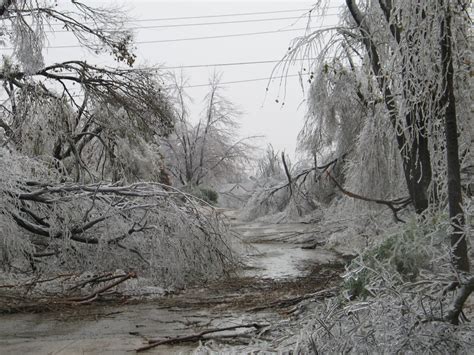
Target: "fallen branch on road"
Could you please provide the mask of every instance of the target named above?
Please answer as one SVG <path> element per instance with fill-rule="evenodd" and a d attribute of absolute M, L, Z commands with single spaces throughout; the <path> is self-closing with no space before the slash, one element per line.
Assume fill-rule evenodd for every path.
<path fill-rule="evenodd" d="M 180 336 L 172 338 L 159 340 L 157 339 L 152 339 L 148 341 L 150 343 L 147 345 L 136 349 L 137 352 L 142 352 L 153 348 L 160 345 L 171 344 L 175 344 L 185 342 L 193 342 L 203 340 L 205 335 L 242 328 L 254 328 L 258 330 L 266 326 L 261 324 L 253 323 L 252 324 L 240 325 L 221 328 L 217 328 L 206 330 L 196 334 L 185 336 Z"/>
<path fill-rule="evenodd" d="M 37 290 L 34 292 L 31 290 L 40 283 L 54 282 L 61 283 L 65 286 L 73 282 L 72 275 L 63 274 L 49 279 L 40 280 L 36 280 L 16 285 L 1 285 L 3 291 L 0 295 L 0 313 L 8 313 L 20 311 L 27 311 L 40 312 L 46 310 L 52 310 L 59 308 L 91 303 L 103 296 L 110 295 L 112 289 L 128 280 L 136 277 L 136 272 L 130 272 L 125 274 L 115 275 L 108 273 L 93 277 L 65 288 L 65 290 L 54 293 Z M 77 294 L 78 289 L 82 288 L 87 285 L 96 285 L 95 290 L 86 295 Z M 100 287 L 96 287 L 99 283 L 104 284 Z M 48 286 L 54 288 L 56 285 Z M 33 293 L 33 295 L 29 295 L 26 293 Z"/>
<path fill-rule="evenodd" d="M 120 284 L 132 278 L 137 278 L 136 273 L 132 272 L 122 276 L 116 281 L 99 289 L 88 295 L 83 297 L 79 297 L 71 298 L 67 299 L 67 301 L 80 303 L 91 302 L 96 299 L 103 293 Z"/>
<path fill-rule="evenodd" d="M 247 311 L 251 312 L 255 312 L 264 310 L 270 308 L 280 308 L 292 306 L 301 302 L 308 299 L 323 299 L 336 296 L 337 295 L 338 287 L 334 287 L 332 288 L 326 289 L 296 297 L 279 300 L 274 301 L 269 304 L 252 308 Z"/>

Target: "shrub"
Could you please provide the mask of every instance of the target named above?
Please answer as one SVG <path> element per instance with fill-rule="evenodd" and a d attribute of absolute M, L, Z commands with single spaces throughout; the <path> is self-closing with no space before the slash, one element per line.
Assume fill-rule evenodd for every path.
<path fill-rule="evenodd" d="M 217 205 L 218 199 L 218 193 L 214 190 L 210 188 L 206 187 L 192 185 L 188 185 L 181 189 L 187 193 L 212 205 Z"/>
<path fill-rule="evenodd" d="M 411 282 L 415 281 L 423 268 L 431 268 L 430 263 L 435 252 L 433 245 L 438 239 L 446 235 L 446 228 L 444 224 L 433 223 L 435 219 L 424 222 L 411 221 L 400 230 L 390 235 L 384 236 L 381 241 L 366 249 L 363 253 L 353 260 L 345 277 L 344 287 L 348 294 L 349 298 L 360 297 L 365 298 L 370 293 L 368 284 L 383 271 L 392 274 L 390 279 L 396 283 Z"/>
<path fill-rule="evenodd" d="M 216 191 L 209 188 L 200 188 L 200 191 L 205 201 L 210 203 L 214 205 L 217 204 L 218 200 L 218 194 Z"/>

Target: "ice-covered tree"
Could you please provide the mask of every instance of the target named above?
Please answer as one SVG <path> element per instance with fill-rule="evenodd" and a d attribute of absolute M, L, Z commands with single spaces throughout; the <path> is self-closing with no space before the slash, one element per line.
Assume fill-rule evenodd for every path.
<path fill-rule="evenodd" d="M 77 1 L 70 2 L 14 0 L 1 2 L 0 23 L 11 31 L 3 32 L 1 39 L 13 47 L 13 56 L 3 58 L 0 68 L 0 76 L 5 94 L 0 113 L 0 126 L 3 130 L 0 152 L 0 268 L 13 273 L 73 271 L 80 272 L 89 270 L 108 271 L 119 268 L 136 271 L 157 283 L 180 286 L 197 279 L 208 280 L 211 275 L 222 275 L 233 255 L 222 236 L 226 227 L 213 210 L 199 205 L 198 200 L 159 182 L 165 180 L 159 141 L 173 130 L 174 122 L 174 105 L 157 72 L 124 66 L 103 67 L 73 58 L 64 62 L 45 65 L 42 53 L 47 34 L 60 26 L 74 35 L 80 44 L 96 52 L 111 55 L 118 61 L 132 67 L 135 57 L 131 50 L 133 35 L 123 29 L 124 14 L 120 11 L 90 6 Z"/>
<path fill-rule="evenodd" d="M 204 100 L 204 108 L 199 119 L 190 116 L 189 107 L 189 98 L 184 90 L 185 81 L 179 82 L 175 77 L 175 95 L 176 99 L 175 108 L 176 121 L 174 133 L 163 141 L 167 165 L 172 175 L 180 184 L 197 186 L 203 184 L 211 185 L 217 182 L 229 181 L 240 175 L 249 157 L 249 138 L 238 138 L 238 117 L 240 113 L 233 103 L 222 95 L 223 88 L 219 85 L 219 78 L 216 74 L 210 81 L 210 89 Z"/>
<path fill-rule="evenodd" d="M 119 11 L 89 6 L 77 1 L 60 5 L 50 1 L 13 1 L 8 4 L 1 19 L 4 25 L 11 27 L 12 36 L 3 40 L 10 42 L 14 49 L 12 57 L 4 57 L 0 73 L 5 92 L 9 99 L 2 107 L 0 122 L 9 144 L 31 156 L 41 156 L 80 182 L 96 181 L 104 179 L 134 181 L 138 179 L 158 180 L 163 167 L 158 148 L 158 138 L 169 133 L 173 125 L 173 114 L 169 97 L 155 72 L 133 68 L 98 67 L 85 61 L 73 60 L 45 66 L 42 53 L 44 41 L 48 33 L 45 29 L 54 32 L 55 26 L 60 25 L 75 36 L 80 44 L 98 53 L 103 52 L 110 54 L 117 60 L 131 66 L 136 58 L 131 50 L 133 35 L 123 28 L 124 14 Z"/>
<path fill-rule="evenodd" d="M 469 106 L 471 96 L 469 59 L 469 19 L 466 2 L 389 0 L 363 1 L 346 0 L 340 25 L 328 30 L 317 30 L 295 40 L 290 47 L 286 59 L 318 54 L 310 78 L 312 85 L 308 98 L 310 108 L 301 138 L 303 148 L 312 153 L 333 151 L 350 154 L 346 160 L 346 189 L 377 198 L 392 198 L 404 190 L 408 192 L 417 213 L 422 213 L 428 209 L 442 207 L 447 199 L 453 197 L 453 187 L 447 188 L 459 175 L 459 166 L 451 165 L 454 155 L 459 154 L 461 165 L 467 165 L 471 156 L 472 132 L 470 128 L 472 124 Z M 463 270 L 468 269 L 466 244 L 461 232 L 452 235 L 456 264 Z M 461 209 L 458 197 L 453 203 L 458 209 L 450 214 L 455 228 L 459 231 Z M 459 150 L 453 145 L 447 149 L 454 136 L 459 136 Z M 460 198 L 460 186 L 458 182 L 455 193 Z M 453 155 L 447 158 L 448 149 Z M 457 169 L 457 177 L 451 176 Z"/>

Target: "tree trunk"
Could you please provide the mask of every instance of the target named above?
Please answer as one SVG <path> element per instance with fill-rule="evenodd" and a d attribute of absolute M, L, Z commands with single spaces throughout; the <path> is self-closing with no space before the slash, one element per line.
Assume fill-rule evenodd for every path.
<path fill-rule="evenodd" d="M 414 205 L 416 213 L 420 214 L 428 208 L 429 202 L 429 190 L 432 176 L 431 175 L 431 163 L 430 154 L 428 148 L 428 138 L 421 134 L 418 134 L 413 140 L 411 148 L 405 153 L 402 150 L 402 155 L 405 179 L 409 193 Z"/>
<path fill-rule="evenodd" d="M 453 262 L 458 270 L 469 272 L 469 260 L 467 250 L 467 246 L 466 235 L 464 231 L 464 226 L 465 222 L 462 207 L 462 197 L 459 154 L 456 106 L 454 90 L 454 72 L 452 56 L 451 29 L 451 15 L 449 6 L 449 2 L 445 5 L 443 0 L 440 0 L 441 4 L 446 6 L 446 13 L 441 26 L 441 42 L 442 80 L 444 91 L 441 99 L 443 106 L 446 106 L 445 117 L 445 129 L 447 161 L 448 195 L 449 213 L 453 230 L 452 231 L 450 237 L 453 250 Z"/>
<path fill-rule="evenodd" d="M 370 30 L 364 20 L 364 16 L 357 6 L 355 0 L 346 0 L 347 6 L 353 18 L 359 27 L 362 36 L 362 40 L 370 59 L 371 66 L 384 100 L 389 116 L 390 121 L 396 133 L 397 145 L 402 158 L 404 173 L 408 191 L 414 205 L 417 214 L 419 214 L 426 210 L 429 204 L 429 190 L 432 177 L 430 153 L 428 147 L 428 138 L 425 132 L 424 126 L 426 121 L 421 108 L 417 107 L 413 108 L 412 112 L 406 116 L 407 127 L 414 134 L 408 142 L 405 133 L 399 124 L 399 112 L 394 95 L 385 80 L 382 70 L 381 63 L 377 48 L 371 37 Z M 408 88 L 407 95 L 411 93 Z"/>
<path fill-rule="evenodd" d="M 428 119 L 426 116 L 426 110 L 423 103 L 417 103 L 405 117 L 406 126 L 408 127 L 410 143 L 398 148 L 401 150 L 405 178 L 410 197 L 411 197 L 417 214 L 420 214 L 427 209 L 430 202 L 430 186 L 432 179 L 431 158 L 429 148 L 429 140 L 426 126 Z M 411 95 L 416 95 L 416 92 L 410 79 L 406 85 L 404 95 L 407 100 Z"/>

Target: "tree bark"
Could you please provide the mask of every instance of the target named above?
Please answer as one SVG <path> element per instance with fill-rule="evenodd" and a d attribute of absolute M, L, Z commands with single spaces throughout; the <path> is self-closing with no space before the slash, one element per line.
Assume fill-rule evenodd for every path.
<path fill-rule="evenodd" d="M 356 4 L 355 0 L 345 0 L 352 17 L 359 27 L 362 37 L 362 41 L 367 50 L 373 72 L 376 78 L 380 90 L 383 96 L 385 105 L 387 109 L 390 121 L 396 133 L 396 139 L 398 148 L 401 155 L 407 188 L 414 205 L 416 213 L 419 214 L 426 210 L 429 204 L 429 190 L 432 178 L 430 154 L 428 147 L 428 138 L 424 132 L 425 118 L 422 114 L 423 110 L 419 108 L 414 108 L 406 117 L 407 127 L 413 134 L 409 142 L 402 128 L 399 123 L 399 111 L 393 94 L 385 79 L 382 70 L 382 66 L 376 45 L 371 38 L 370 30 L 364 21 L 364 17 Z M 390 17 L 389 12 L 392 6 L 384 6 L 385 16 Z M 399 38 L 400 33 L 396 31 L 396 38 Z"/>
<path fill-rule="evenodd" d="M 12 3 L 12 0 L 7 0 L 1 5 L 0 6 L 0 16 L 3 16 L 8 9 L 9 5 L 10 7 Z"/>
<path fill-rule="evenodd" d="M 405 178 L 409 194 L 412 200 L 417 214 L 420 214 L 427 209 L 430 201 L 430 185 L 432 180 L 431 159 L 428 144 L 429 140 L 427 135 L 423 116 L 419 116 L 413 119 L 407 117 L 407 121 L 412 122 L 411 125 L 416 125 L 417 127 L 412 127 L 410 130 L 415 132 L 410 146 L 399 147 L 402 157 Z"/>
<path fill-rule="evenodd" d="M 441 25 L 441 49 L 442 71 L 442 80 L 444 91 L 441 99 L 443 106 L 446 106 L 445 115 L 445 128 L 446 146 L 448 190 L 448 201 L 452 230 L 450 237 L 453 250 L 453 263 L 458 270 L 469 272 L 470 268 L 467 247 L 466 235 L 464 231 L 465 218 L 462 208 L 462 192 L 461 183 L 458 138 L 456 104 L 454 90 L 454 71 L 452 53 L 451 32 L 451 15 L 449 1 L 445 4 L 444 0 L 440 0 L 441 5 L 445 7 L 446 12 Z"/>
<path fill-rule="evenodd" d="M 292 187 L 293 183 L 290 171 L 288 165 L 286 161 L 285 154 L 284 152 L 281 152 L 281 157 L 284 168 L 284 170 L 288 180 L 288 185 L 290 193 L 290 198 L 293 194 L 293 190 Z"/>

